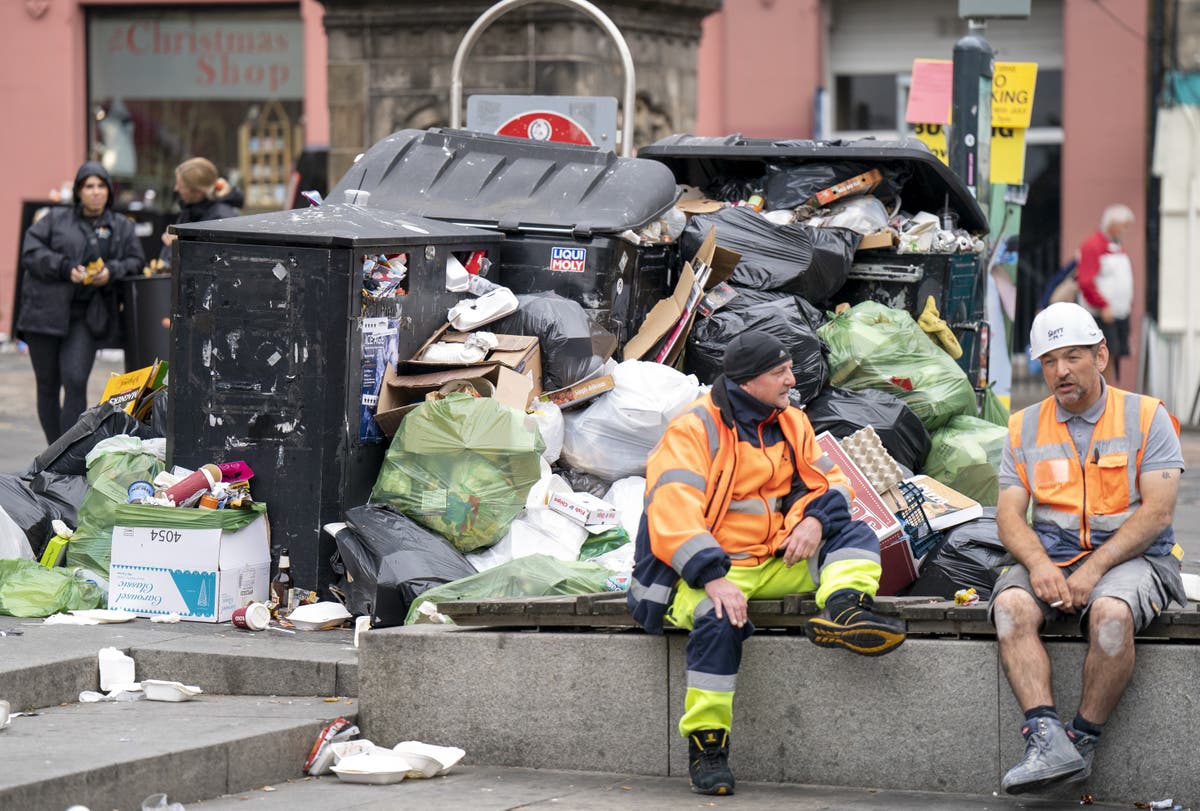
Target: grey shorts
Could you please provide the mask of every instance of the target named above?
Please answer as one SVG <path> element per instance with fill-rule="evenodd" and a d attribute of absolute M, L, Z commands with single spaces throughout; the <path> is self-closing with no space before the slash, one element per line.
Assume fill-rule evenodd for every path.
<path fill-rule="evenodd" d="M 1112 597 L 1122 600 L 1130 607 L 1136 633 L 1144 629 L 1173 599 L 1180 600 L 1183 591 L 1179 571 L 1179 563 L 1173 556 L 1143 556 L 1129 560 L 1112 568 L 1099 579 L 1090 596 L 1088 605 L 1079 616 L 1080 631 L 1086 635 L 1088 610 L 1095 600 L 1102 597 Z M 1020 588 L 1031 595 L 1041 610 L 1045 621 L 1068 619 L 1071 615 L 1040 600 L 1034 593 L 1027 570 L 1022 564 L 1014 563 L 1002 569 L 993 590 L 987 618 L 994 624 L 992 613 L 995 597 L 1008 588 Z M 1063 568 L 1064 576 L 1068 576 L 1084 562 L 1079 562 Z"/>

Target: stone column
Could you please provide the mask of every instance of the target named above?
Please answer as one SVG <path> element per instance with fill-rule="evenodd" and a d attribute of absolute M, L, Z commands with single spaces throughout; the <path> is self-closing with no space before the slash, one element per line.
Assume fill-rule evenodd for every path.
<path fill-rule="evenodd" d="M 328 38 L 328 95 L 330 110 L 330 183 L 343 176 L 356 155 L 381 138 L 399 129 L 444 126 L 449 123 L 449 91 L 452 60 L 467 28 L 493 3 L 482 0 L 435 2 L 428 0 L 320 0 L 326 8 L 324 22 Z M 539 3 L 507 14 L 491 26 L 470 53 L 463 74 L 464 97 L 478 93 L 623 97 L 623 76 L 616 48 L 606 34 L 589 18 L 560 5 Z M 675 132 L 686 132 L 694 126 L 696 99 L 696 54 L 703 18 L 720 7 L 721 0 L 594 0 L 622 31 L 636 65 L 635 147 Z"/>

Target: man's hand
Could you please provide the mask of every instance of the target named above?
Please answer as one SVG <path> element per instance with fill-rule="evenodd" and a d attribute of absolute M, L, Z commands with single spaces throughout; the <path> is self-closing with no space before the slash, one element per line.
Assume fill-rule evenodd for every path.
<path fill-rule="evenodd" d="M 95 286 L 104 286 L 110 281 L 111 275 L 107 266 L 104 266 L 99 273 L 96 274 L 92 279 L 91 284 Z"/>
<path fill-rule="evenodd" d="M 747 598 L 738 586 L 726 577 L 722 577 L 709 581 L 705 586 L 705 592 L 714 604 L 715 612 L 718 619 L 728 616 L 730 623 L 735 627 L 742 628 L 747 620 Z"/>
<path fill-rule="evenodd" d="M 1107 306 L 1101 309 L 1101 320 L 1105 323 L 1112 324 L 1116 320 L 1110 307 Z"/>
<path fill-rule="evenodd" d="M 1030 582 L 1037 597 L 1044 602 L 1067 613 L 1074 613 L 1076 605 L 1070 587 L 1060 568 L 1048 560 L 1029 569 Z"/>
<path fill-rule="evenodd" d="M 810 516 L 805 518 L 795 526 L 784 541 L 780 548 L 783 553 L 784 562 L 789 567 L 802 560 L 807 560 L 815 554 L 822 540 L 823 527 L 819 520 Z"/>
<path fill-rule="evenodd" d="M 70 270 L 70 279 L 72 283 L 78 284 L 82 284 L 86 276 L 86 269 L 81 265 L 77 265 Z"/>
<path fill-rule="evenodd" d="M 1089 556 L 1066 580 L 1070 595 L 1070 604 L 1079 611 L 1086 607 L 1092 591 L 1104 573 L 1098 565 L 1091 565 L 1093 556 Z"/>

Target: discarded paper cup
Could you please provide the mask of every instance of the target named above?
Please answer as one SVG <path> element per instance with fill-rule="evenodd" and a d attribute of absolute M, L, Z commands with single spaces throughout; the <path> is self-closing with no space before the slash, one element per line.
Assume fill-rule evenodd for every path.
<path fill-rule="evenodd" d="M 270 620 L 270 610 L 264 603 L 251 603 L 233 611 L 231 620 L 233 625 L 239 628 L 257 631 L 266 629 Z"/>

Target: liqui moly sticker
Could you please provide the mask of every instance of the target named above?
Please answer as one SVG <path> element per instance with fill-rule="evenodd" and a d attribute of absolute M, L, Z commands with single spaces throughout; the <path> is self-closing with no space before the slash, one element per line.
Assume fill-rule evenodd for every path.
<path fill-rule="evenodd" d="M 550 270 L 557 272 L 572 272 L 583 273 L 586 262 L 587 252 L 586 248 L 570 247 L 552 247 L 551 252 Z"/>

